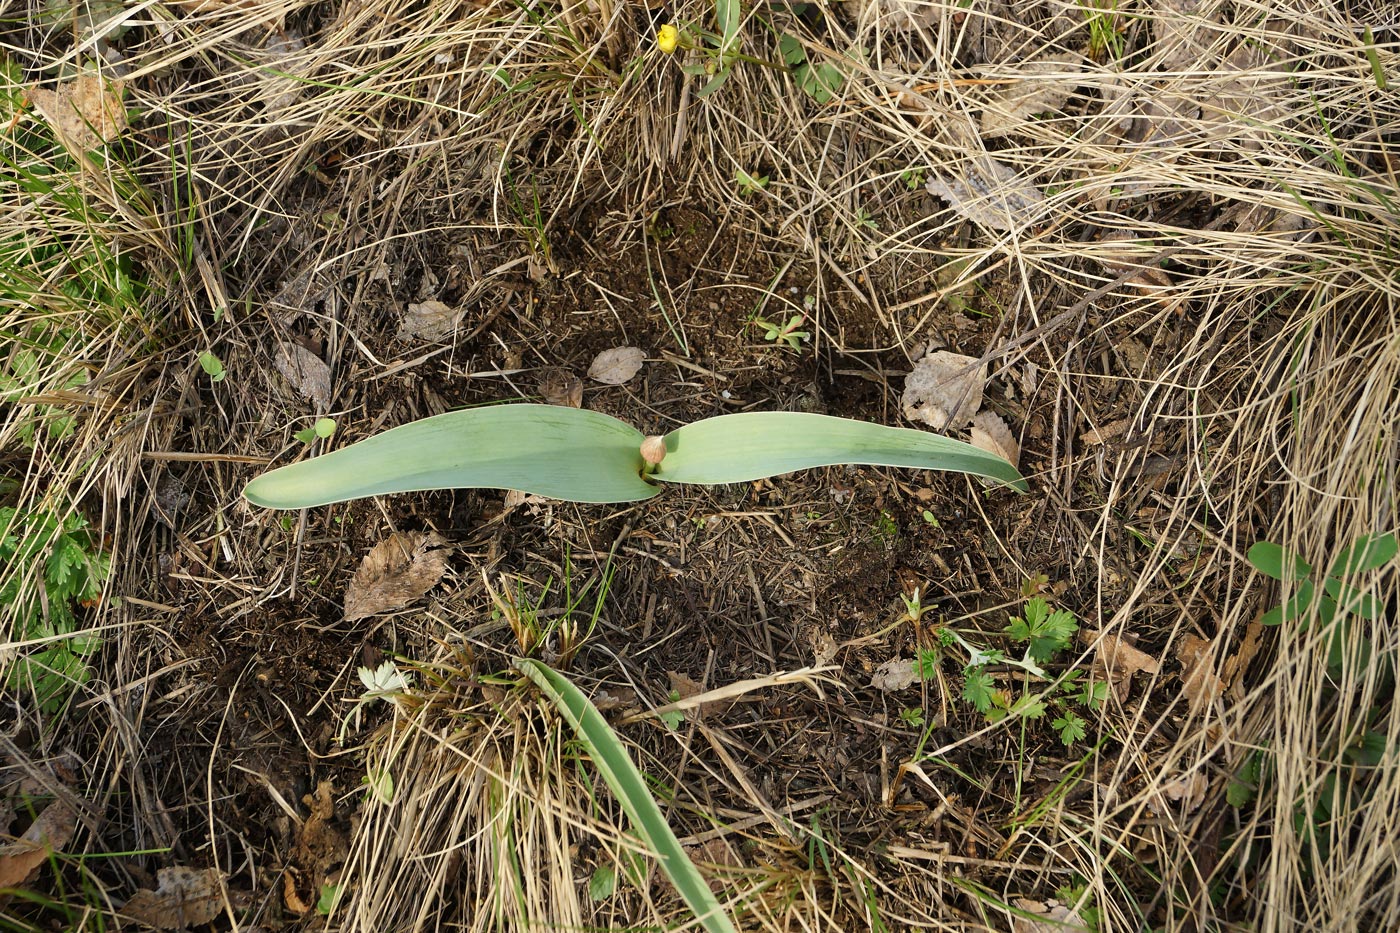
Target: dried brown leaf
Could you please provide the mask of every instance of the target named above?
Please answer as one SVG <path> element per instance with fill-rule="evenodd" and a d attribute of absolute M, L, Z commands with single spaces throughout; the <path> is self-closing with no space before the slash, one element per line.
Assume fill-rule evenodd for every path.
<path fill-rule="evenodd" d="M 1002 88 L 989 98 L 982 112 L 980 122 L 983 138 L 992 138 L 1019 131 L 1037 114 L 1057 110 L 1069 99 L 1082 79 L 1085 61 L 1081 58 L 1047 56 L 1020 64 L 1014 74 L 1021 79 Z"/>
<path fill-rule="evenodd" d="M 675 698 L 682 701 L 707 693 L 704 687 L 684 673 L 672 671 L 668 671 L 667 675 L 671 690 Z M 694 708 L 695 719 L 703 719 L 707 714 L 722 712 L 734 704 L 730 702 L 719 702 L 711 701 L 698 703 Z"/>
<path fill-rule="evenodd" d="M 289 342 L 279 345 L 275 363 L 278 371 L 299 394 L 315 403 L 318 411 L 329 409 L 331 390 L 330 369 L 318 356 L 297 342 Z"/>
<path fill-rule="evenodd" d="M 617 686 L 601 688 L 591 698 L 594 706 L 602 713 L 617 712 L 624 714 L 639 712 L 641 707 L 635 690 L 625 686 Z"/>
<path fill-rule="evenodd" d="M 1095 676 L 1100 677 L 1109 684 L 1119 702 L 1125 700 L 1131 685 L 1131 676 L 1139 672 L 1153 674 L 1160 672 L 1160 661 L 1137 648 L 1123 637 L 1110 633 L 1104 633 L 1091 629 L 1083 629 L 1081 636 L 1085 642 L 1096 644 Z"/>
<path fill-rule="evenodd" d="M 635 376 L 645 361 L 645 354 L 637 347 L 619 347 L 600 352 L 589 367 L 588 374 L 589 378 L 606 385 L 622 385 Z"/>
<path fill-rule="evenodd" d="M 924 422 L 937 430 L 957 429 L 968 423 L 981 404 L 986 377 L 986 366 L 973 357 L 940 350 L 929 354 L 919 360 L 906 378 L 905 388 L 901 401 L 904 414 L 907 418 Z"/>
<path fill-rule="evenodd" d="M 52 90 L 35 87 L 28 91 L 28 99 L 54 130 L 60 142 L 74 154 L 82 154 L 105 142 L 113 140 L 127 128 L 127 115 L 123 104 L 124 80 L 108 81 L 99 74 L 82 74 Z"/>
<path fill-rule="evenodd" d="M 466 308 L 456 308 L 437 300 L 430 300 L 420 303 L 408 303 L 395 338 L 404 341 L 418 339 L 430 341 L 438 341 L 450 335 L 457 327 L 465 313 Z"/>
<path fill-rule="evenodd" d="M 998 415 L 990 411 L 983 411 L 974 416 L 970 434 L 970 442 L 973 446 L 1002 457 L 1019 469 L 1020 447 L 1005 421 Z"/>
<path fill-rule="evenodd" d="M 1177 648 L 1177 657 L 1182 665 L 1182 689 L 1188 700 L 1193 712 L 1199 712 L 1221 697 L 1224 691 L 1224 683 L 1215 671 L 1212 642 L 1189 633 L 1182 638 Z"/>
<path fill-rule="evenodd" d="M 947 201 L 952 209 L 965 218 L 990 229 L 1004 231 L 1033 224 L 1042 216 L 1045 199 L 1041 191 L 1023 180 L 1015 169 L 995 159 L 983 157 L 966 165 L 960 175 L 945 177 L 936 176 L 925 185 L 929 192 Z"/>
<path fill-rule="evenodd" d="M 32 878 L 53 853 L 62 851 L 71 839 L 76 829 L 76 813 L 61 801 L 52 801 L 38 816 L 16 843 L 0 848 L 0 889 L 21 887 Z"/>
<path fill-rule="evenodd" d="M 223 889 L 223 873 L 215 869 L 196 869 L 180 866 L 159 869 L 157 890 L 140 890 L 129 899 L 121 911 L 124 916 L 157 929 L 181 929 L 210 923 L 223 911 L 225 900 Z"/>
<path fill-rule="evenodd" d="M 542 373 L 538 381 L 538 390 L 541 396 L 548 404 L 565 407 L 580 408 L 582 404 L 583 392 L 583 382 L 573 373 L 563 368 L 551 368 Z"/>
<path fill-rule="evenodd" d="M 1132 424 L 1133 418 L 1123 418 L 1096 428 L 1092 428 L 1084 432 L 1079 436 L 1079 440 L 1086 445 L 1099 445 L 1123 434 Z"/>
<path fill-rule="evenodd" d="M 1204 773 L 1199 771 L 1190 775 L 1182 775 L 1163 785 L 1158 793 L 1149 796 L 1147 803 L 1150 810 L 1159 815 L 1168 812 L 1168 803 L 1180 803 L 1186 813 L 1194 812 L 1202 803 L 1209 788 L 1209 780 Z"/>
<path fill-rule="evenodd" d="M 374 546 L 363 560 L 347 588 L 344 604 L 346 622 L 402 608 L 424 595 L 438 583 L 447 569 L 446 555 L 440 548 L 446 541 L 436 533 L 393 533 Z"/>

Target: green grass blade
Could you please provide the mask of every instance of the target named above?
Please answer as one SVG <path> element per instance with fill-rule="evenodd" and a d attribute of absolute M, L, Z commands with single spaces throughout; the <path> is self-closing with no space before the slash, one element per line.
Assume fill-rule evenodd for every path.
<path fill-rule="evenodd" d="M 547 405 L 512 404 L 452 412 L 410 423 L 317 458 L 274 470 L 251 481 L 243 493 L 252 503 L 265 507 L 284 509 L 305 508 L 374 495 L 449 488 L 507 488 L 548 497 L 583 502 L 624 502 L 650 498 L 658 489 L 641 479 L 640 432 L 623 422 L 598 412 Z"/>
<path fill-rule="evenodd" d="M 652 478 L 663 481 L 713 484 L 743 482 L 809 468 L 841 464 L 854 464 L 958 471 L 997 480 L 1024 492 L 1028 487 L 1016 469 L 1003 458 L 942 435 L 815 414 L 792 412 L 750 412 L 717 417 L 690 424 L 665 436 L 667 454 Z"/>
<path fill-rule="evenodd" d="M 542 690 L 570 723 L 585 746 L 602 777 L 622 805 L 634 829 L 657 855 L 662 869 L 680 893 L 704 929 L 713 933 L 734 933 L 736 928 L 680 844 L 648 789 L 645 780 L 604 718 L 581 691 L 562 675 L 539 661 L 528 659 L 516 661 L 516 666 Z"/>

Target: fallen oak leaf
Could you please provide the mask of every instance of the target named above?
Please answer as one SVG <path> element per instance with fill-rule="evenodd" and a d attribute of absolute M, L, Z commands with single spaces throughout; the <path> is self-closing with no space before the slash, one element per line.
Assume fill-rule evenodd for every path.
<path fill-rule="evenodd" d="M 1083 629 L 1080 636 L 1086 643 L 1095 645 L 1096 655 L 1093 672 L 1109 684 L 1119 702 L 1126 700 L 1131 684 L 1131 677 L 1135 672 L 1154 674 L 1160 672 L 1160 662 L 1147 653 L 1142 651 L 1120 636 L 1092 629 Z"/>
<path fill-rule="evenodd" d="M 921 421 L 940 431 L 960 428 L 969 422 L 980 407 L 987 376 L 986 365 L 974 357 L 941 350 L 924 356 L 914 364 L 914 369 L 906 377 L 901 403 L 905 416 L 911 420 Z"/>
<path fill-rule="evenodd" d="M 347 588 L 344 600 L 345 621 L 352 621 L 403 608 L 427 593 L 440 581 L 447 568 L 446 556 L 441 548 L 446 542 L 439 534 L 409 532 L 392 534 L 374 546 L 364 558 Z"/>

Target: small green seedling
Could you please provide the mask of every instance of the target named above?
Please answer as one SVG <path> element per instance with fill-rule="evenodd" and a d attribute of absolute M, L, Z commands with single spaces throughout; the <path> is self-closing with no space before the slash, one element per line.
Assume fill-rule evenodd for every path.
<path fill-rule="evenodd" d="M 926 719 L 926 715 L 923 709 L 917 707 L 903 708 L 899 714 L 899 720 L 903 723 L 915 729 L 920 729 L 925 725 Z"/>
<path fill-rule="evenodd" d="M 330 438 L 334 433 L 337 425 L 335 420 L 330 418 L 320 418 L 311 426 L 295 433 L 294 437 L 303 444 L 310 444 L 317 440 Z"/>
<path fill-rule="evenodd" d="M 365 800 L 373 800 L 386 805 L 393 803 L 395 795 L 395 783 L 392 773 L 386 768 L 369 769 L 367 774 L 362 778 L 362 783 L 367 787 Z"/>
<path fill-rule="evenodd" d="M 926 168 L 922 167 L 912 167 L 901 172 L 900 177 L 910 191 L 918 191 L 924 189 L 926 182 Z"/>
<path fill-rule="evenodd" d="M 1024 492 L 1028 484 L 1005 459 L 943 435 L 803 412 L 747 412 L 704 419 L 661 436 L 645 437 L 632 426 L 596 411 L 535 404 L 510 404 L 452 412 L 417 421 L 323 455 L 266 473 L 250 482 L 243 495 L 256 505 L 281 509 L 300 509 L 389 493 L 458 488 L 501 488 L 575 502 L 616 503 L 652 499 L 668 483 L 726 484 L 746 482 L 810 468 L 846 464 L 957 471 L 990 479 Z"/>
<path fill-rule="evenodd" d="M 220 358 L 210 351 L 204 351 L 199 354 L 198 361 L 202 369 L 210 378 L 211 382 L 216 383 L 222 382 L 227 374 Z"/>
<path fill-rule="evenodd" d="M 785 324 L 776 323 L 755 315 L 750 322 L 754 326 L 763 330 L 765 341 L 776 343 L 780 342 L 784 343 L 793 350 L 800 350 L 802 344 L 810 339 L 811 333 L 799 329 L 806 321 L 806 317 L 803 313 L 791 316 Z"/>
<path fill-rule="evenodd" d="M 669 730 L 674 731 L 680 727 L 685 721 L 685 713 L 681 710 L 672 710 L 672 711 L 660 713 L 659 717 Z M 669 692 L 668 697 L 671 703 L 678 702 L 681 698 L 679 692 L 673 689 Z"/>
<path fill-rule="evenodd" d="M 1044 668 L 1055 656 L 1070 648 L 1079 625 L 1068 609 L 1052 611 L 1044 598 L 1028 598 L 1022 616 L 1011 618 L 1003 633 L 1011 643 L 1027 645 L 1020 659 L 1002 649 L 975 645 L 949 626 L 938 630 L 939 645 L 920 651 L 915 668 L 923 680 L 936 676 L 945 650 L 959 647 L 965 654 L 962 698 L 991 723 L 1010 718 L 1030 720 L 1042 718 L 1053 708 L 1058 714 L 1051 725 L 1067 748 L 1086 736 L 1087 724 L 1071 705 L 1097 710 L 1108 696 L 1108 684 L 1090 679 L 1082 683 L 1080 671 L 1071 671 L 1055 680 Z M 1046 689 L 1036 694 L 1028 684 L 1018 698 L 999 685 L 989 667 L 1007 666 L 1020 669 L 1034 680 L 1046 682 Z M 913 610 L 907 597 L 906 606 Z"/>
<path fill-rule="evenodd" d="M 756 176 L 752 175 L 741 168 L 737 168 L 735 174 L 735 183 L 740 192 L 745 195 L 752 195 L 766 188 L 770 180 L 768 175 Z"/>
<path fill-rule="evenodd" d="M 334 908 L 342 890 L 342 886 L 328 883 L 324 883 L 321 887 L 319 896 L 316 906 L 316 912 L 322 916 L 329 916 Z"/>
<path fill-rule="evenodd" d="M 779 50 L 784 63 L 788 66 L 798 88 L 820 105 L 825 105 L 835 98 L 845 81 L 845 74 L 833 63 L 825 61 L 813 66 L 800 40 L 793 36 L 785 34 L 779 39 Z"/>

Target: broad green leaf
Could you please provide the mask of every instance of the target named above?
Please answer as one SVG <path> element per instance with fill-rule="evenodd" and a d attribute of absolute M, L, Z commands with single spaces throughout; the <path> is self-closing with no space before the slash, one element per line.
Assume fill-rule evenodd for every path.
<path fill-rule="evenodd" d="M 525 658 L 515 665 L 540 688 L 569 722 L 587 749 L 595 766 L 626 812 L 634 830 L 657 856 L 662 869 L 684 899 L 703 929 L 712 932 L 733 933 L 736 929 L 704 879 L 689 858 L 648 789 L 646 782 L 611 727 L 584 694 L 565 677 L 539 661 Z"/>
<path fill-rule="evenodd" d="M 1339 606 L 1366 619 L 1375 619 L 1377 612 L 1377 605 L 1373 597 L 1353 587 L 1343 583 L 1335 577 L 1329 577 L 1324 582 L 1325 591 Z"/>
<path fill-rule="evenodd" d="M 1278 625 L 1285 621 L 1291 621 L 1308 613 L 1312 606 L 1315 594 L 1315 584 L 1310 580 L 1306 580 L 1298 589 L 1295 595 L 1282 605 L 1271 610 L 1261 618 L 1261 623 L 1265 625 Z"/>
<path fill-rule="evenodd" d="M 450 488 L 507 488 L 548 497 L 583 502 L 627 502 L 653 497 L 659 489 L 641 479 L 640 431 L 599 412 L 546 405 L 517 404 L 450 412 L 407 424 L 333 452 L 264 474 L 249 484 L 243 494 L 256 505 L 285 509 L 304 508 L 382 494 Z"/>
<path fill-rule="evenodd" d="M 997 480 L 1024 492 L 1029 487 L 1011 464 L 1000 457 L 942 435 L 810 413 L 790 412 L 750 412 L 710 418 L 687 425 L 665 436 L 666 456 L 652 477 L 663 482 L 717 484 L 743 482 L 815 467 L 843 464 L 873 465 L 962 472 Z"/>
<path fill-rule="evenodd" d="M 1302 579 L 1311 572 L 1313 567 L 1296 555 L 1290 558 L 1281 546 L 1267 541 L 1258 541 L 1250 548 L 1246 557 L 1252 565 L 1263 574 L 1280 581 Z"/>
<path fill-rule="evenodd" d="M 1359 573 L 1380 568 L 1396 556 L 1400 544 L 1393 533 L 1379 536 L 1368 536 L 1358 539 L 1336 559 L 1328 573 L 1332 576 L 1345 579 Z"/>

